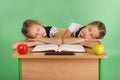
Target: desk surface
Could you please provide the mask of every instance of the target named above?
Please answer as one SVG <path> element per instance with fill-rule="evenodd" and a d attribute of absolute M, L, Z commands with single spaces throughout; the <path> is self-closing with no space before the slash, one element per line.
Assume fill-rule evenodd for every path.
<path fill-rule="evenodd" d="M 12 56 L 12 57 L 17 58 L 54 58 L 52 59 L 57 58 L 63 58 L 67 59 L 68 58 L 72 59 L 85 58 L 90 58 L 94 59 L 98 58 L 96 59 L 101 58 L 107 58 L 107 54 L 105 53 L 102 55 L 97 55 L 94 53 L 93 53 L 92 49 L 90 49 L 86 48 L 86 53 L 75 53 L 75 55 L 45 55 L 45 52 L 41 52 L 37 53 L 39 52 L 32 53 L 34 52 L 30 53 L 30 49 L 27 54 L 23 55 L 19 55 L 16 51 Z"/>

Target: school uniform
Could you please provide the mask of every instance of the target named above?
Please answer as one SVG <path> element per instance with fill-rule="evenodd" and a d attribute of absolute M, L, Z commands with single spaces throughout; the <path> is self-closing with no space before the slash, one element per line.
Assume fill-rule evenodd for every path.
<path fill-rule="evenodd" d="M 44 27 L 45 29 L 47 34 L 46 37 L 51 38 L 53 38 L 56 32 L 58 32 L 58 29 L 56 27 L 52 26 L 46 26 Z"/>
<path fill-rule="evenodd" d="M 84 27 L 80 24 L 76 23 L 71 23 L 68 27 L 68 31 L 69 29 L 71 33 L 71 37 L 81 37 L 80 32 Z"/>

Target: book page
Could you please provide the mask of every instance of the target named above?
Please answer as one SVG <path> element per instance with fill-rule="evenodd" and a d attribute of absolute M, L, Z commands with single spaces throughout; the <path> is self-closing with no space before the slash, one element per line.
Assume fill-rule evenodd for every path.
<path fill-rule="evenodd" d="M 53 51 L 51 50 L 57 51 L 58 47 L 57 45 L 51 44 L 45 44 L 43 45 L 36 45 L 32 50 L 32 52 L 41 51 Z"/>
<path fill-rule="evenodd" d="M 61 45 L 60 45 L 58 50 L 59 52 L 64 51 L 79 52 L 85 52 L 85 49 L 82 45 L 78 44 L 80 45 L 76 44 L 63 44 Z"/>

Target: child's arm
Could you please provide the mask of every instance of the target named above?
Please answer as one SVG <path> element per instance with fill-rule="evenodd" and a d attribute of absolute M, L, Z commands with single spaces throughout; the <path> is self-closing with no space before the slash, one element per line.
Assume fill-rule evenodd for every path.
<path fill-rule="evenodd" d="M 71 32 L 67 29 L 64 34 L 62 38 L 63 42 L 63 43 L 70 44 L 81 44 L 87 47 L 93 47 L 94 45 L 94 44 L 102 42 L 101 41 L 101 39 L 92 39 L 78 38 L 72 38 L 71 36 Z"/>
<path fill-rule="evenodd" d="M 14 43 L 12 47 L 12 49 L 17 49 L 17 46 L 20 44 L 27 44 L 29 46 L 27 47 L 31 47 L 39 44 L 46 44 L 41 42 L 36 41 L 32 42 L 24 41 L 20 41 L 15 43 Z"/>
<path fill-rule="evenodd" d="M 70 30 L 67 29 L 63 35 L 62 37 L 63 39 L 66 38 L 70 38 L 72 33 L 71 34 Z"/>
<path fill-rule="evenodd" d="M 92 48 L 95 44 L 100 43 L 101 43 L 101 40 L 99 39 L 92 39 L 78 38 L 64 38 L 63 43 L 70 44 L 80 44 L 84 46 Z"/>
<path fill-rule="evenodd" d="M 60 34 L 61 33 L 57 32 L 54 34 L 54 38 L 61 38 Z"/>
<path fill-rule="evenodd" d="M 37 40 L 40 42 L 47 43 L 59 45 L 62 43 L 61 38 L 41 38 Z"/>
<path fill-rule="evenodd" d="M 77 44 L 85 41 L 85 39 L 83 38 L 74 38 L 70 37 L 72 38 L 63 38 L 63 41 L 61 41 L 65 44 Z"/>
<path fill-rule="evenodd" d="M 57 33 L 55 33 L 53 38 L 42 38 L 32 39 L 28 39 L 28 41 L 33 41 L 31 42 L 39 41 L 37 42 L 47 43 L 59 45 L 62 43 L 62 40 L 59 34 Z"/>
<path fill-rule="evenodd" d="M 102 43 L 98 41 L 86 41 L 81 43 L 80 44 L 86 47 L 92 48 L 95 44 Z"/>
<path fill-rule="evenodd" d="M 40 38 L 36 39 L 28 39 L 31 41 L 35 42 L 36 41 L 44 43 L 54 44 L 59 45 L 62 43 L 61 38 Z"/>

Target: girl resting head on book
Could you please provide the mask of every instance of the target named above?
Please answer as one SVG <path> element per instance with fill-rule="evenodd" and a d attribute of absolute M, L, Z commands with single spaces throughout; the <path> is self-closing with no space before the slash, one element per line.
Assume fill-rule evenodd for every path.
<path fill-rule="evenodd" d="M 62 42 L 58 33 L 58 31 L 56 27 L 52 26 L 46 26 L 46 27 L 42 25 L 39 21 L 30 19 L 27 20 L 23 22 L 23 26 L 21 30 L 22 34 L 27 38 L 25 40 L 17 42 L 18 43 L 13 44 L 13 47 L 11 48 L 16 49 L 18 45 L 23 43 L 28 45 L 30 47 L 40 44 L 44 44 L 48 43 L 55 44 L 61 44 L 61 42 Z"/>
<path fill-rule="evenodd" d="M 95 42 L 100 42 L 103 37 L 104 37 L 106 33 L 106 29 L 104 23 L 103 23 L 100 21 L 94 21 L 89 23 L 85 26 L 80 25 L 82 24 L 75 23 L 71 23 L 67 30 L 65 32 L 63 36 L 63 43 L 71 43 L 71 44 L 75 43 L 79 43 L 84 45 L 85 42 L 85 45 L 89 47 L 89 43 L 92 42 L 90 43 Z M 70 38 L 73 37 L 75 38 Z"/>

